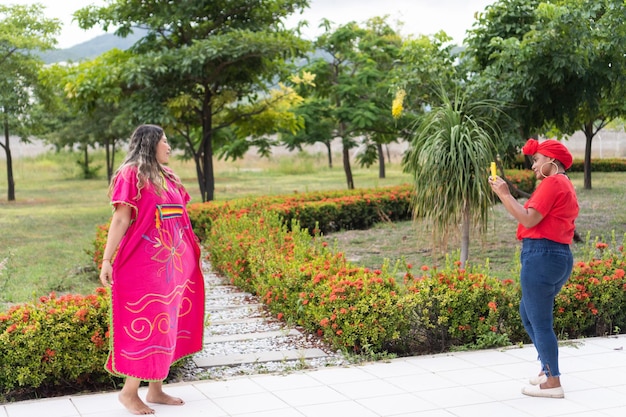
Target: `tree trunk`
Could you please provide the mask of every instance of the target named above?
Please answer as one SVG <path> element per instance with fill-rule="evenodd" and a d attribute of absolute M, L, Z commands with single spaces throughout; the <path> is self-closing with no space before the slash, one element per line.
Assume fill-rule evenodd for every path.
<path fill-rule="evenodd" d="M 328 162 L 329 169 L 332 169 L 333 167 L 332 152 L 331 143 L 330 141 L 328 142 L 324 142 L 327 148 Z"/>
<path fill-rule="evenodd" d="M 385 157 L 382 144 L 378 143 L 377 144 L 377 148 L 379 163 L 379 179 L 380 177 L 382 179 L 386 177 L 385 166 Z"/>
<path fill-rule="evenodd" d="M 462 216 L 462 222 L 461 245 L 460 258 L 461 268 L 465 268 L 469 255 L 470 231 L 470 206 L 468 201 L 465 201 Z"/>
<path fill-rule="evenodd" d="M 200 151 L 196 152 L 194 150 L 193 157 L 194 161 L 196 170 L 196 176 L 199 188 L 200 194 L 202 196 L 204 196 L 204 176 L 202 168 L 202 164 L 201 153 Z"/>
<path fill-rule="evenodd" d="M 346 176 L 347 184 L 348 189 L 351 190 L 355 188 L 354 183 L 350 162 L 349 148 L 344 144 L 343 147 L 343 161 L 344 171 Z"/>
<path fill-rule="evenodd" d="M 116 145 L 116 141 L 117 140 L 113 139 L 111 149 L 111 165 L 110 163 L 111 169 L 111 179 L 115 168 L 115 161 Z"/>
<path fill-rule="evenodd" d="M 108 138 L 105 142 L 105 150 L 106 168 L 107 180 L 110 184 L 112 177 L 112 173 L 113 167 L 112 169 L 111 152 L 111 146 L 110 141 Z"/>
<path fill-rule="evenodd" d="M 15 185 L 13 173 L 12 162 L 12 156 L 10 146 L 10 138 L 8 120 L 5 114 L 4 121 L 4 127 L 5 143 L 0 145 L 4 148 L 6 157 L 7 169 L 7 175 L 8 197 L 8 201 L 15 201 Z"/>
<path fill-rule="evenodd" d="M 591 168 L 591 155 L 592 141 L 594 136 L 593 127 L 593 123 L 589 122 L 584 125 L 584 131 L 586 139 L 585 151 L 584 160 L 584 189 L 588 190 L 592 189 Z"/>
<path fill-rule="evenodd" d="M 84 180 L 85 179 L 89 179 L 90 177 L 89 165 L 88 146 L 86 143 L 84 146 L 83 171 Z"/>
<path fill-rule="evenodd" d="M 215 182 L 213 168 L 212 132 L 209 130 L 204 130 L 202 144 L 201 162 L 202 168 L 202 182 L 200 185 L 200 189 L 203 202 L 212 201 L 214 200 L 214 192 Z"/>
<path fill-rule="evenodd" d="M 107 177 L 109 184 L 114 174 L 115 144 L 116 143 L 115 139 L 107 139 L 105 146 L 106 158 L 106 163 Z"/>
<path fill-rule="evenodd" d="M 212 115 L 210 103 L 210 99 L 207 97 L 207 104 L 204 105 L 203 113 L 202 142 L 201 140 L 199 160 L 201 161 L 200 174 L 199 179 L 201 179 L 200 188 L 202 198 L 202 202 L 213 201 L 214 199 L 215 182 L 213 162 L 212 123 Z"/>

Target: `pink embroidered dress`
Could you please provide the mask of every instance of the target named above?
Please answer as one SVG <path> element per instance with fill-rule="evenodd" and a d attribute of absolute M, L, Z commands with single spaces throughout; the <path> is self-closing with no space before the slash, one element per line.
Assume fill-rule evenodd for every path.
<path fill-rule="evenodd" d="M 132 208 L 132 222 L 120 243 L 113 264 L 111 295 L 112 299 L 111 349 L 106 366 L 107 370 L 116 376 L 128 376 L 147 381 L 161 381 L 167 377 L 171 364 L 177 360 L 201 350 L 203 341 L 204 305 L 204 284 L 200 261 L 200 249 L 186 210 L 190 198 L 187 192 L 164 178 L 165 186 L 161 196 L 156 194 L 151 183 L 142 188 L 138 199 L 136 167 L 128 167 L 122 171 L 115 181 L 112 196 L 112 206 L 126 204 Z"/>

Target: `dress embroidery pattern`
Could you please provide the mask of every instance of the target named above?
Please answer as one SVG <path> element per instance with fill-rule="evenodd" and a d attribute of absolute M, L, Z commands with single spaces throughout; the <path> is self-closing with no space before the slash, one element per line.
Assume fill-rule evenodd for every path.
<path fill-rule="evenodd" d="M 180 221 L 175 221 L 172 228 L 162 228 L 163 222 L 178 219 L 182 217 L 184 212 L 184 206 L 176 204 L 160 204 L 155 210 L 156 235 L 152 237 L 145 235 L 141 236 L 149 242 L 156 253 L 153 254 L 151 259 L 164 265 L 158 269 L 158 276 L 162 276 L 164 271 L 166 280 L 171 280 L 175 270 L 182 273 L 183 271 L 183 257 L 186 250 L 185 236 L 184 231 L 188 228 L 181 226 Z"/>

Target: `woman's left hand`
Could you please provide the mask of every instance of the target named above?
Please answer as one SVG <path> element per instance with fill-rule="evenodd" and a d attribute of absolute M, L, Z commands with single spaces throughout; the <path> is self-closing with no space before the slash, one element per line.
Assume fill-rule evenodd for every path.
<path fill-rule="evenodd" d="M 100 275 L 99 277 L 101 282 L 104 287 L 110 287 L 110 286 L 112 282 L 112 267 L 111 262 L 107 260 L 108 261 L 103 261 L 101 270 Z"/>

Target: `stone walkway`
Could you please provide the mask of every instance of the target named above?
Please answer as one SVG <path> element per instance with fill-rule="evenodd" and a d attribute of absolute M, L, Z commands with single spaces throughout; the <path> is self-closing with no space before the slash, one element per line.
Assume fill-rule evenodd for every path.
<path fill-rule="evenodd" d="M 216 379 L 244 375 L 273 373 L 340 365 L 348 363 L 340 352 L 334 352 L 317 337 L 296 327 L 288 325 L 272 316 L 258 298 L 248 293 L 242 292 L 236 287 L 225 283 L 224 279 L 212 273 L 208 264 L 205 265 L 206 311 L 209 315 L 209 324 L 205 330 L 203 351 L 194 356 L 193 362 L 197 368 L 193 372 L 200 378 Z"/>

